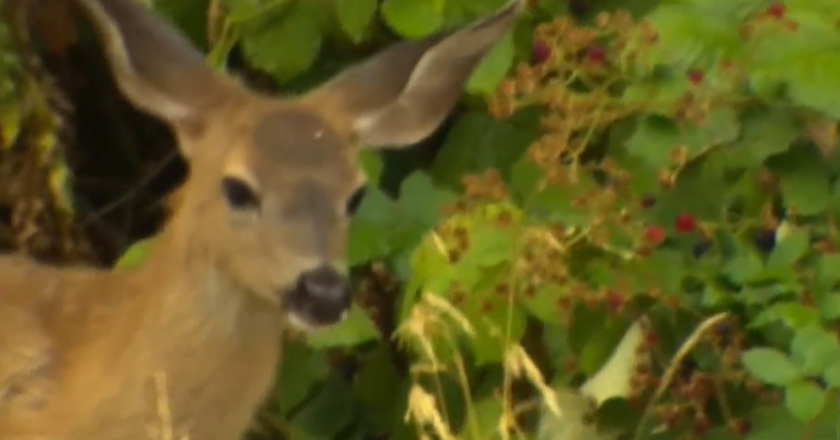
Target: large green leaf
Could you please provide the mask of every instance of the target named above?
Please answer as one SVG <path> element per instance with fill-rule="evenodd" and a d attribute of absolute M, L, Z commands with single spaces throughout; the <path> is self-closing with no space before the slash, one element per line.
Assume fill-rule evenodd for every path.
<path fill-rule="evenodd" d="M 145 239 L 139 241 L 130 246 L 128 250 L 122 255 L 114 265 L 114 269 L 128 269 L 138 267 L 145 261 L 146 257 L 154 243 L 154 237 Z"/>
<path fill-rule="evenodd" d="M 171 20 L 190 40 L 199 50 L 204 51 L 207 49 L 207 29 L 205 17 L 206 18 L 207 0 L 158 0 L 153 3 L 155 10 Z"/>
<path fill-rule="evenodd" d="M 445 0 L 384 0 L 381 9 L 381 13 L 388 25 L 398 34 L 406 39 L 419 39 L 430 35 L 439 30 L 444 22 L 444 8 Z"/>
<path fill-rule="evenodd" d="M 833 363 L 840 360 L 840 344 L 835 336 L 818 325 L 811 325 L 798 329 L 791 344 L 791 354 L 792 358 L 800 367 L 804 374 L 811 376 L 820 376 Z"/>
<path fill-rule="evenodd" d="M 579 363 L 581 370 L 590 377 L 594 376 L 605 364 L 610 358 L 626 333 L 632 322 L 624 316 L 610 318 L 601 329 L 589 338 L 580 355 Z"/>
<path fill-rule="evenodd" d="M 447 134 L 446 139 L 436 157 L 430 172 L 435 180 L 452 188 L 460 189 L 462 175 L 479 172 L 492 168 L 501 171 L 505 177 L 514 163 L 536 136 L 536 131 L 522 125 L 514 125 L 509 121 L 497 121 L 484 111 L 469 111 L 460 116 L 454 126 Z"/>
<path fill-rule="evenodd" d="M 680 131 L 673 122 L 666 118 L 658 116 L 650 116 L 639 120 L 632 136 L 626 142 L 626 147 L 630 153 L 642 159 L 649 165 L 657 168 L 667 166 L 671 161 L 671 151 L 681 145 Z"/>
<path fill-rule="evenodd" d="M 809 423 L 798 420 L 784 405 L 762 406 L 753 411 L 750 417 L 752 428 L 744 440 L 748 440 L 813 439 L 822 439 L 837 438 L 837 410 L 835 405 L 823 405 L 823 409 L 816 420 Z M 826 398 L 829 402 L 836 402 L 838 397 L 836 391 Z"/>
<path fill-rule="evenodd" d="M 314 347 L 320 348 L 343 347 L 350 347 L 381 338 L 378 330 L 364 310 L 357 306 L 353 305 L 346 319 L 332 327 L 314 332 L 308 335 L 309 344 Z"/>
<path fill-rule="evenodd" d="M 325 12 L 322 2 L 297 1 L 287 9 L 269 14 L 243 27 L 241 38 L 242 48 L 248 60 L 253 66 L 270 74 L 278 81 L 285 82 L 295 78 L 309 70 L 317 58 L 322 44 Z"/>
<path fill-rule="evenodd" d="M 329 364 L 323 352 L 315 351 L 303 344 L 294 342 L 288 342 L 284 344 L 282 356 L 283 361 L 279 364 L 279 372 L 276 387 L 276 398 L 284 412 L 291 411 L 307 397 L 314 386 L 327 377 L 329 370 Z"/>
<path fill-rule="evenodd" d="M 335 0 L 335 8 L 337 16 L 342 28 L 354 42 L 359 43 L 367 36 L 368 30 L 370 25 L 375 18 L 378 4 L 378 0 Z"/>
<path fill-rule="evenodd" d="M 752 44 L 747 71 L 748 77 L 753 90 L 762 95 L 773 95 L 783 90 L 794 103 L 823 112 L 834 118 L 840 117 L 840 85 L 831 80 L 840 73 L 840 36 L 836 31 L 836 17 L 822 14 L 816 9 L 809 10 L 808 6 L 798 5 L 793 10 L 787 12 L 787 18 L 797 22 L 797 32 L 786 31 L 782 26 L 777 27 L 774 32 L 765 33 Z"/>
<path fill-rule="evenodd" d="M 651 65 L 662 64 L 674 66 L 681 70 L 699 67 L 706 68 L 713 66 L 722 60 L 734 58 L 744 50 L 743 40 L 738 32 L 739 21 L 737 17 L 714 13 L 714 11 L 689 4 L 664 4 L 653 11 L 648 18 L 659 36 L 657 45 L 643 58 Z"/>
<path fill-rule="evenodd" d="M 354 420 L 354 404 L 351 386 L 336 374 L 330 376 L 314 398 L 303 407 L 291 420 L 293 431 L 300 431 L 305 437 L 298 438 L 315 438 L 321 440 L 333 439 Z"/>
<path fill-rule="evenodd" d="M 776 156 L 768 163 L 779 176 L 783 199 L 787 208 L 795 210 L 798 215 L 810 216 L 822 213 L 828 208 L 831 196 L 831 171 L 825 160 L 815 148 L 800 147 L 802 148 L 794 148 L 783 154 Z"/>
<path fill-rule="evenodd" d="M 784 352 L 769 348 L 754 348 L 743 353 L 742 361 L 749 372 L 760 379 L 770 384 L 779 385 L 786 385 L 792 383 L 801 377 L 801 373 Z"/>
<path fill-rule="evenodd" d="M 473 72 L 467 83 L 465 88 L 468 93 L 478 95 L 489 95 L 493 93 L 500 82 L 507 74 L 513 64 L 515 51 L 513 32 L 509 32 L 502 37 L 485 57 Z"/>
<path fill-rule="evenodd" d="M 365 408 L 364 415 L 367 421 L 376 431 L 383 432 L 387 431 L 395 419 L 401 418 L 404 414 L 406 409 L 399 401 L 407 384 L 396 369 L 390 352 L 391 348 L 386 344 L 380 344 L 370 353 L 365 356 L 362 368 L 356 376 L 353 385 L 356 397 Z"/>
<path fill-rule="evenodd" d="M 826 400 L 825 392 L 819 388 L 816 384 L 808 380 L 799 380 L 790 384 L 785 387 L 785 404 L 794 416 L 804 422 L 809 422 L 816 418 L 822 410 Z"/>
<path fill-rule="evenodd" d="M 743 129 L 740 139 L 728 146 L 723 153 L 726 157 L 725 163 L 729 167 L 737 167 L 756 166 L 769 157 L 787 151 L 791 144 L 799 134 L 800 129 L 795 120 L 795 114 L 789 109 L 774 107 L 755 107 L 749 109 L 743 114 L 741 122 Z"/>
<path fill-rule="evenodd" d="M 808 230 L 803 228 L 796 228 L 783 238 L 779 240 L 769 257 L 767 263 L 767 268 L 773 270 L 790 270 L 796 262 L 806 255 L 810 248 L 810 235 Z"/>

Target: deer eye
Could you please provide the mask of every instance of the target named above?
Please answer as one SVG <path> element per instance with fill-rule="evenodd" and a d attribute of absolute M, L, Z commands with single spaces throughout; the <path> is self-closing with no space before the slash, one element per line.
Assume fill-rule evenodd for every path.
<path fill-rule="evenodd" d="M 259 208 L 260 202 L 259 197 L 250 185 L 239 178 L 227 176 L 222 179 L 221 186 L 222 192 L 229 206 L 237 210 L 255 209 Z"/>
<path fill-rule="evenodd" d="M 367 184 L 356 189 L 347 201 L 346 206 L 346 214 L 351 217 L 356 211 L 363 200 L 367 190 Z"/>

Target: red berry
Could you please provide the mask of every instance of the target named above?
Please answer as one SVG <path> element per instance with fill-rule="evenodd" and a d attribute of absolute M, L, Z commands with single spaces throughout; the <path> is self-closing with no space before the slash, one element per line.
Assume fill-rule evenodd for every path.
<path fill-rule="evenodd" d="M 551 49 L 545 42 L 539 41 L 535 41 L 532 47 L 532 51 L 531 56 L 532 61 L 537 64 L 545 62 L 550 57 L 551 53 Z"/>
<path fill-rule="evenodd" d="M 656 333 L 652 331 L 648 331 L 645 335 L 645 343 L 648 347 L 652 347 L 658 345 L 660 341 L 659 337 Z"/>
<path fill-rule="evenodd" d="M 734 419 L 729 422 L 727 427 L 729 432 L 737 436 L 743 436 L 750 431 L 751 427 L 750 421 L 742 418 L 740 419 Z"/>
<path fill-rule="evenodd" d="M 674 223 L 674 227 L 677 232 L 686 233 L 695 230 L 697 226 L 695 218 L 689 214 L 684 213 L 677 216 Z"/>
<path fill-rule="evenodd" d="M 606 303 L 610 311 L 615 312 L 613 313 L 619 312 L 624 304 L 624 297 L 616 292 L 607 292 L 606 299 Z"/>
<path fill-rule="evenodd" d="M 597 46 L 593 46 L 588 49 L 587 53 L 587 57 L 590 61 L 598 63 L 603 62 L 606 58 L 606 51 L 602 48 Z"/>
<path fill-rule="evenodd" d="M 779 19 L 783 18 L 785 14 L 785 7 L 782 3 L 778 2 L 774 2 L 774 3 L 767 7 L 766 12 L 769 16 Z"/>
<path fill-rule="evenodd" d="M 660 244 L 665 240 L 666 236 L 665 231 L 661 228 L 653 226 L 655 227 L 649 227 L 645 230 L 644 235 L 646 240 L 652 245 L 656 246 Z"/>
<path fill-rule="evenodd" d="M 704 436 L 709 430 L 711 426 L 711 420 L 706 416 L 700 417 L 696 419 L 694 423 L 693 430 L 694 434 L 700 436 Z"/>
<path fill-rule="evenodd" d="M 693 70 L 687 73 L 689 81 L 693 84 L 697 85 L 703 82 L 704 76 L 703 71 Z"/>

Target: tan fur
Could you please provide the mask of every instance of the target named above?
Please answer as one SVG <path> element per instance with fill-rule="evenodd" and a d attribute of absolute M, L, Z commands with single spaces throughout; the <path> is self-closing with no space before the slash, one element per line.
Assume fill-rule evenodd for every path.
<path fill-rule="evenodd" d="M 191 170 L 186 184 L 178 190 L 171 218 L 141 268 L 124 271 L 49 267 L 18 256 L 0 256 L 0 440 L 168 440 L 159 429 L 171 427 L 174 439 L 233 440 L 240 438 L 272 384 L 280 353 L 280 335 L 288 320 L 308 311 L 289 308 L 291 293 L 303 274 L 323 265 L 340 266 L 348 220 L 344 205 L 365 182 L 353 159 L 359 149 L 409 145 L 429 135 L 455 104 L 464 82 L 483 56 L 512 25 L 523 5 L 515 0 L 489 18 L 445 35 L 398 45 L 353 68 L 309 94 L 292 101 L 253 94 L 232 79 L 205 68 L 203 60 L 174 29 L 131 0 L 76 0 L 98 31 L 120 89 L 133 104 L 170 124 Z M 234 209 L 223 196 L 222 181 L 231 177 L 247 184 L 260 199 L 257 209 Z M 305 299 L 319 305 L 320 296 Z"/>

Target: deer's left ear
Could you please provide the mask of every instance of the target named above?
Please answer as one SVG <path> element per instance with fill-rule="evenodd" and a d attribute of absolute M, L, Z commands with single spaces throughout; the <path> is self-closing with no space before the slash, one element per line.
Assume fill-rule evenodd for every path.
<path fill-rule="evenodd" d="M 97 30 L 114 77 L 121 91 L 135 106 L 177 127 L 183 122 L 200 118 L 205 110 L 220 100 L 238 91 L 238 85 L 207 67 L 204 58 L 175 27 L 159 18 L 135 0 L 76 0 Z"/>
<path fill-rule="evenodd" d="M 349 121 L 350 128 L 357 136 L 361 144 L 367 147 L 405 146 L 417 143 L 432 133 L 441 123 L 459 100 L 464 86 L 474 70 L 502 36 L 510 30 L 524 7 L 525 0 L 512 0 L 497 12 L 462 29 L 420 40 L 400 42 L 345 72 L 309 95 L 313 100 L 323 99 L 335 101 L 343 119 Z"/>

